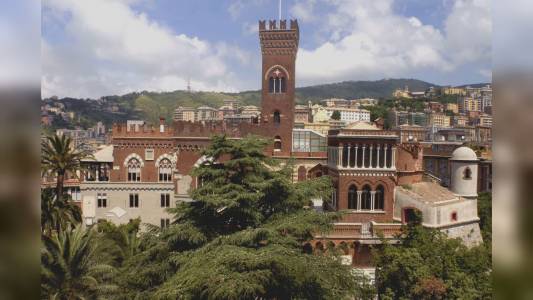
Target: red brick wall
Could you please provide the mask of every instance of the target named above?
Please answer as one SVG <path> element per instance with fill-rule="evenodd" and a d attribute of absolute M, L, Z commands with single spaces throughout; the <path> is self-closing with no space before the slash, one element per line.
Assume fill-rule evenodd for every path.
<path fill-rule="evenodd" d="M 141 169 L 141 182 L 158 182 L 158 170 L 155 166 L 155 162 L 159 156 L 167 153 L 170 154 L 174 151 L 173 142 L 169 139 L 164 140 L 144 139 L 133 140 L 127 139 L 118 139 L 114 139 L 114 147 L 113 151 L 114 159 L 114 166 L 110 173 L 110 181 L 127 181 L 127 169 L 124 165 L 125 160 L 130 154 L 134 153 L 140 156 L 144 164 L 144 165 Z M 145 156 L 145 149 L 150 149 L 148 148 L 154 149 L 154 160 L 150 161 L 146 161 Z M 118 166 L 119 170 L 115 170 Z"/>
<path fill-rule="evenodd" d="M 342 176 L 335 179 L 337 191 L 338 192 L 337 197 L 338 209 L 341 210 L 348 209 L 348 190 L 351 185 L 355 184 L 358 191 L 362 190 L 363 186 L 367 184 L 370 186 L 371 190 L 375 190 L 379 184 L 383 185 L 385 193 L 384 213 L 366 213 L 362 212 L 346 214 L 343 218 L 343 222 L 368 222 L 372 221 L 379 222 L 393 222 L 393 209 L 394 189 L 396 185 L 396 181 L 393 176 L 389 177 L 351 176 Z"/>
<path fill-rule="evenodd" d="M 398 174 L 398 185 L 411 184 L 422 181 L 423 171 L 423 147 L 416 143 L 410 143 L 406 144 L 399 144 L 397 148 L 396 159 L 396 167 Z"/>

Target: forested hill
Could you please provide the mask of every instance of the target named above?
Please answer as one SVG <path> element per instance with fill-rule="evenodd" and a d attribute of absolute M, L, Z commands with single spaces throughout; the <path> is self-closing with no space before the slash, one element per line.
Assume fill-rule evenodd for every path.
<path fill-rule="evenodd" d="M 181 106 L 197 107 L 203 105 L 218 107 L 222 105 L 224 99 L 238 99 L 242 105 L 260 105 L 260 91 L 246 91 L 238 93 L 197 92 L 178 91 L 170 92 L 151 92 L 147 91 L 131 93 L 120 96 L 106 96 L 99 99 L 78 99 L 74 98 L 50 99 L 44 99 L 46 103 L 58 101 L 65 105 L 65 111 L 73 111 L 77 116 L 75 124 L 62 124 L 66 125 L 80 125 L 84 127 L 91 126 L 98 121 L 102 121 L 107 125 L 117 121 L 123 121 L 127 119 L 144 119 L 155 123 L 162 116 L 170 120 L 176 107 Z M 377 81 L 348 81 L 337 83 L 296 88 L 296 102 L 303 104 L 309 101 L 315 102 L 328 98 L 339 98 L 352 99 L 366 97 L 382 99 L 390 99 L 394 90 L 408 86 L 410 91 L 423 91 L 430 87 L 437 85 L 414 79 L 386 79 Z"/>
<path fill-rule="evenodd" d="M 310 100 L 314 101 L 329 98 L 339 98 L 350 99 L 367 97 L 372 98 L 382 98 L 386 99 L 391 98 L 392 94 L 396 89 L 408 86 L 410 91 L 424 91 L 430 87 L 433 86 L 437 87 L 437 85 L 414 79 L 383 79 L 385 80 L 373 81 L 346 81 L 338 83 L 320 85 L 298 88 L 296 90 L 298 99 L 305 101 Z"/>

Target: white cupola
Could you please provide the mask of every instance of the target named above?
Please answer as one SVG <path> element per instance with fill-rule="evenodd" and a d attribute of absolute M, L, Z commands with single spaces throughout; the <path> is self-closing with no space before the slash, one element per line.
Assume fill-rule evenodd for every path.
<path fill-rule="evenodd" d="M 458 148 L 452 153 L 452 157 L 450 158 L 451 172 L 451 191 L 456 195 L 468 198 L 477 198 L 478 164 L 478 159 L 476 153 L 471 148 L 464 146 Z"/>

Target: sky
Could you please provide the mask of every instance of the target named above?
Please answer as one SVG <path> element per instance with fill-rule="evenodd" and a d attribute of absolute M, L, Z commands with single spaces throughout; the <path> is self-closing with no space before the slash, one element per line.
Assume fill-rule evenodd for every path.
<path fill-rule="evenodd" d="M 260 89 L 261 56 L 257 28 L 259 19 L 278 19 L 278 0 L 90 0 L 44 0 L 42 4 L 41 27 L 42 96 L 96 98 L 107 95 L 119 95 L 135 91 L 168 91 L 185 89 L 189 80 L 193 90 L 220 91 L 234 92 Z M 282 0 L 282 19 L 298 19 L 300 31 L 300 45 L 296 63 L 297 87 L 351 80 L 379 80 L 385 78 L 414 78 L 441 85 L 457 85 L 492 81 L 492 24 L 490 0 Z"/>

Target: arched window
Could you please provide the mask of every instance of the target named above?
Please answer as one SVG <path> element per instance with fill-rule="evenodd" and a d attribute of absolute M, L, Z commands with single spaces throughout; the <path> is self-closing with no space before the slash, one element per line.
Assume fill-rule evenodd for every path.
<path fill-rule="evenodd" d="M 361 201 L 362 201 L 361 205 L 361 209 L 364 210 L 370 210 L 371 208 L 371 190 L 370 186 L 366 185 L 363 188 L 362 192 Z"/>
<path fill-rule="evenodd" d="M 141 181 L 140 180 L 141 170 L 141 164 L 139 160 L 135 158 L 131 158 L 128 162 L 127 167 L 128 181 L 137 182 Z"/>
<path fill-rule="evenodd" d="M 170 161 L 171 160 L 164 158 L 166 159 L 162 159 L 159 163 L 159 181 L 162 182 L 170 182 L 172 179 L 172 165 Z"/>
<path fill-rule="evenodd" d="M 274 151 L 281 151 L 282 145 L 281 138 L 280 136 L 276 136 L 274 142 Z"/>
<path fill-rule="evenodd" d="M 281 121 L 280 111 L 279 113 L 279 111 L 275 111 L 273 115 L 273 118 L 274 124 L 279 125 Z"/>
<path fill-rule="evenodd" d="M 316 254 L 320 254 L 324 253 L 325 248 L 323 244 L 321 242 L 317 242 L 315 245 L 315 249 L 314 249 Z"/>
<path fill-rule="evenodd" d="M 348 209 L 357 209 L 358 205 L 357 200 L 357 189 L 355 185 L 351 185 L 349 188 L 348 193 Z"/>
<path fill-rule="evenodd" d="M 274 94 L 282 93 L 286 93 L 287 87 L 287 78 L 286 80 L 287 75 L 283 69 L 279 68 L 273 68 L 268 74 L 269 85 L 268 89 L 269 93 L 276 93 Z"/>
<path fill-rule="evenodd" d="M 469 180 L 472 179 L 472 172 L 470 168 L 468 167 L 466 167 L 463 173 L 463 179 Z"/>
<path fill-rule="evenodd" d="M 458 220 L 458 217 L 457 212 L 452 212 L 451 217 L 451 221 L 454 222 Z"/>
<path fill-rule="evenodd" d="M 384 188 L 382 185 L 378 185 L 378 186 L 376 189 L 375 198 L 374 209 L 377 210 L 384 210 Z"/>
<path fill-rule="evenodd" d="M 298 181 L 305 181 L 307 178 L 307 171 L 305 167 L 306 166 L 300 166 L 298 169 Z"/>

